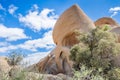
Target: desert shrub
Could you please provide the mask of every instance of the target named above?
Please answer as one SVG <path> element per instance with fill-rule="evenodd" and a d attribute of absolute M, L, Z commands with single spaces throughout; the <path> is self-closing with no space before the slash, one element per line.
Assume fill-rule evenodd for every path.
<path fill-rule="evenodd" d="M 74 75 L 72 79 L 73 80 L 107 80 L 100 75 L 99 74 L 101 71 L 96 72 L 96 74 L 94 74 L 94 70 L 92 69 L 88 69 L 86 66 L 82 65 L 80 70 L 78 71 L 74 71 Z"/>
<path fill-rule="evenodd" d="M 119 68 L 118 67 L 114 65 L 114 60 L 113 60 L 115 56 L 117 56 L 120 52 L 120 44 L 115 42 L 117 42 L 117 40 L 116 35 L 109 32 L 105 29 L 106 30 L 102 30 L 97 28 L 95 29 L 94 29 L 90 32 L 85 34 L 84 32 L 84 34 L 80 34 L 78 37 L 79 43 L 75 45 L 72 47 L 70 52 L 71 52 L 70 58 L 74 63 L 74 69 L 78 71 L 81 70 L 81 66 L 84 65 L 89 69 L 93 70 L 92 75 L 96 76 L 96 72 L 97 74 L 100 70 L 101 71 L 97 76 L 103 76 L 101 77 L 105 78 L 107 78 L 103 80 L 109 79 L 108 80 L 112 79 L 110 78 L 114 76 L 115 76 L 114 78 L 117 80 L 120 76 L 116 76 L 119 74 L 115 72 L 115 69 Z M 109 75 L 113 75 L 113 76 L 109 76 Z M 87 80 L 91 80 L 93 79 L 89 79 Z"/>
<path fill-rule="evenodd" d="M 8 54 L 8 61 L 9 65 L 14 66 L 19 64 L 22 60 L 24 56 L 21 52 L 17 51 L 14 51 Z"/>
<path fill-rule="evenodd" d="M 43 77 L 44 79 L 44 75 L 39 74 L 41 73 L 28 72 L 24 70 L 20 70 L 19 72 L 19 70 L 15 72 L 15 74 L 9 77 L 9 80 L 44 80 Z"/>
<path fill-rule="evenodd" d="M 111 30 L 111 26 L 106 24 L 105 25 L 99 26 L 97 26 L 98 28 L 104 31 L 106 31 Z"/>
<path fill-rule="evenodd" d="M 1 71 L 0 72 L 0 80 L 9 80 L 9 75 L 8 74 Z"/>

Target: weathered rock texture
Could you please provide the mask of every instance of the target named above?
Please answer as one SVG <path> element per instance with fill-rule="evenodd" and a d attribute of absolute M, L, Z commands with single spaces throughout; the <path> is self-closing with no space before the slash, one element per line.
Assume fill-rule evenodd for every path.
<path fill-rule="evenodd" d="M 42 74 L 30 72 L 24 72 L 24 77 L 23 75 L 24 79 L 25 80 L 71 80 L 73 79 L 63 74 L 54 75 L 48 74 Z M 16 80 L 16 79 L 15 78 L 15 80 Z"/>
<path fill-rule="evenodd" d="M 82 32 L 87 32 L 91 29 L 95 27 L 93 23 L 88 17 L 77 5 L 73 5 L 73 6 L 64 12 L 57 21 L 54 27 L 53 32 L 53 39 L 56 44 L 59 45 L 67 45 L 65 44 L 64 44 L 64 40 L 65 38 L 70 38 L 68 37 L 72 35 L 73 36 L 75 36 L 71 33 L 75 32 L 73 31 L 76 30 L 76 29 L 81 31 Z M 73 44 L 75 43 L 73 40 Z M 70 39 L 66 39 L 68 40 Z M 65 41 L 67 42 L 69 41 Z M 69 42 L 68 44 L 70 44 Z M 73 37 L 72 38 L 74 39 Z M 72 40 L 71 41 L 72 43 Z"/>
<path fill-rule="evenodd" d="M 38 63 L 36 65 L 38 68 L 40 72 L 54 74 L 63 73 L 69 75 L 71 74 L 72 63 L 69 59 L 70 50 L 69 50 L 71 46 L 72 46 L 77 43 L 78 43 L 78 42 L 75 36 L 76 36 L 75 30 L 79 30 L 81 33 L 85 32 L 85 33 L 90 31 L 91 29 L 95 28 L 95 25 L 94 24 L 88 17 L 77 5 L 73 5 L 73 6 L 64 12 L 59 18 L 54 27 L 53 32 L 53 38 L 54 42 L 56 45 L 55 49 L 46 57 Z"/>
<path fill-rule="evenodd" d="M 117 22 L 111 18 L 109 17 L 104 17 L 102 18 L 101 18 L 96 21 L 95 20 L 95 24 L 94 22 L 95 26 L 100 26 L 101 27 L 105 25 L 109 25 L 111 27 L 115 27 L 119 26 Z"/>
<path fill-rule="evenodd" d="M 115 33 L 118 37 L 118 41 L 120 44 L 120 27 L 116 27 L 112 29 L 111 28 L 110 32 Z"/>
<path fill-rule="evenodd" d="M 3 72 L 3 73 L 7 73 L 11 68 L 7 61 L 7 58 L 5 57 L 0 57 L 0 73 Z"/>
<path fill-rule="evenodd" d="M 102 18 L 101 18 L 95 21 L 94 23 L 96 27 L 103 27 L 104 25 L 108 25 L 108 26 L 112 28 L 109 30 L 109 31 L 116 34 L 118 37 L 118 42 L 120 42 L 120 26 L 116 21 L 109 17 L 104 17 Z"/>

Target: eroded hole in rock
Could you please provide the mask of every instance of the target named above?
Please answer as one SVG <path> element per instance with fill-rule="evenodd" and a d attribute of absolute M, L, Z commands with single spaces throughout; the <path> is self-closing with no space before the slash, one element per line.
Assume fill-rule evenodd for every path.
<path fill-rule="evenodd" d="M 73 33 L 69 33 L 67 36 L 66 35 L 62 41 L 62 46 L 66 46 L 66 47 L 70 48 L 74 45 L 78 43 L 77 35 L 74 31 Z"/>

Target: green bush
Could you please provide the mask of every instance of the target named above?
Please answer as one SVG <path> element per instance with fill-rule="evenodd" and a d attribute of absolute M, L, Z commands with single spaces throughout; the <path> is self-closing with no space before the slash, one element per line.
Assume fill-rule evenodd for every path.
<path fill-rule="evenodd" d="M 78 71 L 74 71 L 74 75 L 72 79 L 73 80 L 108 80 L 104 78 L 100 75 L 98 74 L 102 71 L 97 70 L 99 71 L 95 73 L 97 74 L 94 74 L 94 70 L 92 69 L 88 69 L 86 66 L 82 65 L 80 70 Z"/>
<path fill-rule="evenodd" d="M 113 75 L 117 75 L 113 71 L 114 68 L 117 69 L 115 68 L 119 68 L 114 65 L 114 61 L 113 58 L 119 54 L 120 50 L 120 44 L 115 42 L 117 42 L 117 40 L 116 35 L 109 32 L 105 30 L 101 30 L 97 28 L 95 30 L 94 28 L 91 32 L 84 34 L 80 34 L 78 38 L 79 42 L 79 44 L 76 44 L 76 45 L 72 47 L 70 52 L 71 52 L 70 58 L 74 63 L 74 69 L 79 71 L 80 69 L 81 71 L 81 66 L 84 65 L 89 69 L 90 69 L 94 70 L 95 74 L 100 70 L 101 72 L 98 74 L 105 78 L 109 80 L 113 76 L 109 76 L 110 74 Z M 120 76 L 116 76 L 115 80 L 116 79 L 120 77 Z M 113 72 L 113 74 L 111 74 L 112 72 Z"/>

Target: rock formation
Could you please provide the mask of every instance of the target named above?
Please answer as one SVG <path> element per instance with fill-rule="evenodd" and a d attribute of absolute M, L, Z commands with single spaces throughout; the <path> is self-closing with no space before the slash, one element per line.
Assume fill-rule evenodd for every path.
<path fill-rule="evenodd" d="M 64 12 L 57 21 L 54 27 L 53 32 L 53 39 L 57 46 L 58 45 L 65 45 L 66 47 L 66 44 L 64 44 L 64 39 L 70 37 L 71 35 L 75 36 L 72 34 L 76 29 L 81 31 L 79 32 L 87 32 L 91 29 L 95 27 L 93 23 L 88 17 L 77 5 L 73 5 L 73 6 Z M 72 43 L 70 44 L 71 43 L 67 43 L 71 46 Z M 73 40 L 73 45 L 75 43 Z M 65 41 L 68 42 L 70 41 Z"/>
<path fill-rule="evenodd" d="M 120 27 L 116 27 L 112 29 L 111 28 L 110 32 L 115 33 L 118 37 L 118 41 L 120 44 Z"/>
<path fill-rule="evenodd" d="M 7 58 L 5 57 L 0 57 L 0 73 L 3 72 L 3 73 L 7 73 L 11 68 L 7 61 Z"/>
<path fill-rule="evenodd" d="M 97 26 L 101 27 L 105 25 L 109 25 L 108 26 L 112 28 L 109 30 L 109 31 L 116 34 L 118 36 L 118 40 L 120 43 L 120 26 L 116 21 L 109 17 L 104 17 L 102 18 L 101 18 L 94 22 L 95 26 Z"/>
<path fill-rule="evenodd" d="M 91 29 L 95 28 L 95 25 L 94 24 L 88 17 L 77 5 L 74 5 L 71 7 L 62 14 L 57 21 L 54 27 L 53 32 L 53 38 L 54 42 L 56 45 L 55 49 L 46 57 L 38 63 L 36 65 L 38 68 L 40 72 L 54 74 L 63 73 L 69 75 L 70 75 L 72 66 L 72 62 L 69 59 L 70 50 L 69 50 L 71 46 L 72 46 L 77 43 L 78 43 L 78 42 L 75 36 L 78 35 L 73 31 L 78 30 L 83 33 L 84 31 L 85 33 L 90 31 Z"/>
<path fill-rule="evenodd" d="M 67 75 L 71 75 L 72 69 L 72 64 L 73 64 L 69 59 L 70 52 L 70 48 L 74 45 L 78 43 L 77 38 L 76 40 L 76 35 L 75 30 L 79 30 L 82 33 L 86 33 L 90 31 L 90 30 L 95 28 L 95 26 L 99 26 L 102 27 L 103 25 L 107 25 L 111 27 L 113 27 L 112 30 L 109 31 L 114 32 L 120 35 L 120 27 L 117 26 L 119 26 L 112 18 L 106 17 L 101 18 L 94 22 L 90 20 L 88 16 L 76 5 L 74 5 L 71 7 L 62 14 L 57 21 L 54 27 L 53 32 L 53 38 L 54 42 L 56 45 L 55 49 L 52 50 L 50 54 L 41 60 L 36 64 L 29 68 L 29 71 L 37 71 L 50 74 L 57 74 L 62 73 Z M 120 42 L 120 37 L 119 40 Z M 118 29 L 119 27 L 119 31 Z"/>
<path fill-rule="evenodd" d="M 117 22 L 111 18 L 109 17 L 105 17 L 101 18 L 94 22 L 95 26 L 100 26 L 101 27 L 105 25 L 109 25 L 111 27 L 115 27 L 119 26 Z"/>

